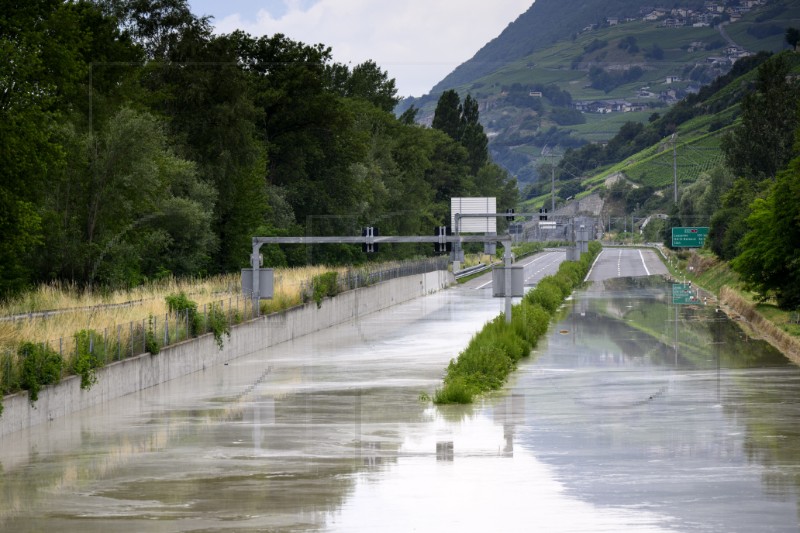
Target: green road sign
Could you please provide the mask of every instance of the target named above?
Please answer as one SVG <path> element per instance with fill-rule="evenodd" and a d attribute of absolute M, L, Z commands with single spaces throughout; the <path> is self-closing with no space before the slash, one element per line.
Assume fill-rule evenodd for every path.
<path fill-rule="evenodd" d="M 690 284 L 679 284 L 672 284 L 672 303 L 679 305 L 688 305 L 697 303 L 697 299 L 693 290 L 692 289 Z"/>
<path fill-rule="evenodd" d="M 701 248 L 703 245 L 709 231 L 709 227 L 672 227 L 672 247 L 678 247 Z"/>

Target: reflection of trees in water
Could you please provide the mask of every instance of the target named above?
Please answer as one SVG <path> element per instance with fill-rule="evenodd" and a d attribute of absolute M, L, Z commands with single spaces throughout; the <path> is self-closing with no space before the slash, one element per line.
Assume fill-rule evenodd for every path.
<path fill-rule="evenodd" d="M 678 344 L 678 364 L 703 368 L 716 365 L 718 356 L 721 364 L 727 368 L 746 368 L 762 366 L 785 366 L 789 364 L 785 357 L 767 343 L 751 339 L 731 320 L 711 306 L 696 305 L 688 306 L 671 306 L 671 287 L 658 277 L 644 278 L 621 278 L 604 281 L 606 288 L 615 287 L 615 292 L 609 293 L 608 298 L 591 299 L 589 307 L 592 316 L 583 321 L 584 327 L 598 336 L 604 334 L 627 355 L 640 356 L 646 354 L 656 363 L 675 365 L 675 344 Z M 653 341 L 657 343 L 657 348 L 652 346 Z"/>
<path fill-rule="evenodd" d="M 749 462 L 763 466 L 762 482 L 768 495 L 778 500 L 797 498 L 800 507 L 800 370 L 768 343 L 750 338 L 738 325 L 713 307 L 697 306 L 677 306 L 679 366 L 697 369 L 718 368 L 725 371 L 728 384 L 720 401 L 727 417 L 741 421 L 745 430 L 743 450 Z M 655 285 L 647 283 L 635 283 L 630 280 L 615 279 L 604 282 L 607 290 L 616 290 L 606 298 L 594 298 L 583 316 L 572 317 L 568 320 L 580 320 L 580 328 L 594 346 L 596 339 L 604 337 L 614 342 L 625 356 L 646 354 L 653 364 L 674 365 L 675 306 L 669 305 L 669 286 L 661 282 L 661 297 L 655 298 L 650 294 Z"/>
<path fill-rule="evenodd" d="M 48 499 L 88 487 L 99 487 L 92 496 L 107 499 L 106 510 L 112 514 L 118 505 L 133 522 L 151 517 L 192 518 L 201 514 L 238 520 L 248 516 L 306 516 L 310 524 L 339 508 L 353 490 L 356 474 L 396 461 L 403 436 L 397 431 L 386 431 L 387 412 L 391 417 L 391 426 L 424 422 L 431 418 L 417 398 L 418 391 L 402 388 L 329 390 L 274 396 L 268 386 L 245 389 L 246 394 L 218 400 L 223 407 L 171 411 L 163 419 L 119 435 L 85 430 L 71 442 L 72 448 L 46 468 L 37 457 L 31 457 L 26 466 L 0 475 L 0 526 L 12 529 L 25 522 L 33 509 L 49 508 Z M 194 449 L 201 458 L 196 466 L 169 464 L 187 448 Z M 407 405 L 406 409 L 383 410 L 387 402 Z M 147 508 L 130 516 L 138 501 Z M 102 453 L 88 453 L 84 450 L 102 450 Z"/>

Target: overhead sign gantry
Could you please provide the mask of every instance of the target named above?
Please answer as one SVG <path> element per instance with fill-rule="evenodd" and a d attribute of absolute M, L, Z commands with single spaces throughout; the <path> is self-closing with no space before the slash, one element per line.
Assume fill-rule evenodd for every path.
<path fill-rule="evenodd" d="M 511 287 L 511 246 L 512 240 L 510 235 L 451 235 L 439 228 L 430 236 L 380 236 L 376 228 L 366 228 L 360 236 L 338 236 L 256 237 L 252 238 L 252 250 L 250 261 L 252 269 L 246 269 L 242 271 L 243 286 L 251 289 L 254 317 L 259 315 L 259 300 L 272 298 L 272 278 L 268 274 L 267 281 L 261 271 L 268 271 L 272 269 L 262 269 L 260 251 L 261 246 L 265 244 L 356 244 L 367 250 L 375 250 L 382 243 L 430 243 L 436 245 L 437 251 L 446 249 L 448 244 L 459 246 L 464 243 L 472 243 L 499 242 L 504 248 L 504 260 L 506 271 L 505 287 Z M 507 290 L 505 296 L 505 312 L 506 322 L 511 323 L 511 291 Z M 490 216 L 507 216 L 504 214 L 493 214 Z"/>

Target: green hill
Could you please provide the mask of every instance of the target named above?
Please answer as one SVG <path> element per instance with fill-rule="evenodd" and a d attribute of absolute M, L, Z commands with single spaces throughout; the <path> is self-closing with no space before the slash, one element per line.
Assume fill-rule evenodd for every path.
<path fill-rule="evenodd" d="M 579 5 L 551 0 L 539 0 L 476 55 L 436 85 L 429 96 L 404 101 L 400 110 L 413 105 L 422 110 L 417 117 L 424 123 L 430 123 L 440 91 L 455 88 L 461 95 L 471 94 L 480 104 L 481 120 L 489 136 L 493 159 L 517 177 L 523 189 L 537 182 L 540 164 L 555 162 L 566 149 L 579 147 L 587 142 L 608 142 L 626 121 L 647 124 L 654 114 L 664 115 L 671 105 L 729 71 L 737 57 L 761 50 L 775 52 L 785 48 L 785 28 L 800 27 L 800 4 L 789 0 L 769 0 L 764 4 L 709 16 L 707 3 L 686 1 L 671 2 L 656 21 L 643 19 L 662 4 L 654 4 L 646 11 L 639 2 L 583 1 Z M 685 18 L 675 18 L 672 9 L 684 9 Z M 709 140 L 697 150 L 712 150 L 714 141 Z M 710 25 L 725 22 L 722 28 Z M 673 28 L 676 19 L 683 24 Z"/>

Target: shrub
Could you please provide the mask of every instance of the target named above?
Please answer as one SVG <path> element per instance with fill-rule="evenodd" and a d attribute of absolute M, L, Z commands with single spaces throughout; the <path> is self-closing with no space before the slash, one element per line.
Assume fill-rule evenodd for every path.
<path fill-rule="evenodd" d="M 145 347 L 146 351 L 153 355 L 157 355 L 160 351 L 161 344 L 156 337 L 154 329 L 154 319 L 152 315 L 150 315 L 148 321 L 148 328 L 146 333 L 145 342 Z"/>
<path fill-rule="evenodd" d="M 337 272 L 326 272 L 312 278 L 312 295 L 313 299 L 316 303 L 318 308 L 321 307 L 321 302 L 324 297 L 332 297 L 339 293 L 337 279 L 338 276 Z"/>
<path fill-rule="evenodd" d="M 465 350 L 449 363 L 442 388 L 436 390 L 433 400 L 436 404 L 459 403 L 471 403 L 476 394 L 500 388 L 520 359 L 527 356 L 547 330 L 550 320 L 566 296 L 581 283 L 587 272 L 591 263 L 601 249 L 600 243 L 590 242 L 589 253 L 583 253 L 579 262 L 567 262 L 562 264 L 557 275 L 546 277 L 512 309 L 511 323 L 507 324 L 503 314 L 490 321 L 471 340 Z"/>
<path fill-rule="evenodd" d="M 186 313 L 189 330 L 191 336 L 196 336 L 200 330 L 200 318 L 197 312 L 197 303 L 189 299 L 182 290 L 180 293 L 174 293 L 167 296 L 165 298 L 169 311 L 177 314 Z"/>
<path fill-rule="evenodd" d="M 512 311 L 512 324 L 516 333 L 528 343 L 531 348 L 535 347 L 542 335 L 546 333 L 550 320 L 550 316 L 544 308 L 538 304 L 532 304 L 524 300 Z"/>
<path fill-rule="evenodd" d="M 29 391 L 29 399 L 32 405 L 38 399 L 38 394 L 43 386 L 57 383 L 60 379 L 63 366 L 63 358 L 48 346 L 25 342 L 18 348 L 18 355 L 22 361 L 20 381 L 21 388 Z"/>
<path fill-rule="evenodd" d="M 76 375 L 80 376 L 81 380 L 80 388 L 87 391 L 97 381 L 96 370 L 103 366 L 104 353 L 105 347 L 101 344 L 95 343 L 94 340 L 103 337 L 93 330 L 82 330 L 74 334 L 74 339 L 76 348 L 76 352 L 71 364 L 71 371 Z"/>
<path fill-rule="evenodd" d="M 230 338 L 230 327 L 228 323 L 226 315 L 220 306 L 216 304 L 212 304 L 208 312 L 207 319 L 207 325 L 212 332 L 219 349 L 223 349 L 223 342 L 222 335 L 225 334 Z"/>
<path fill-rule="evenodd" d="M 553 315 L 562 302 L 563 298 L 559 289 L 552 284 L 544 283 L 540 282 L 535 289 L 531 290 L 524 298 L 531 304 L 538 304 L 546 310 L 549 314 Z"/>
<path fill-rule="evenodd" d="M 456 377 L 445 382 L 442 388 L 436 390 L 433 399 L 434 403 L 439 404 L 465 404 L 472 403 L 474 394 L 473 389 L 467 384 L 463 378 Z"/>

